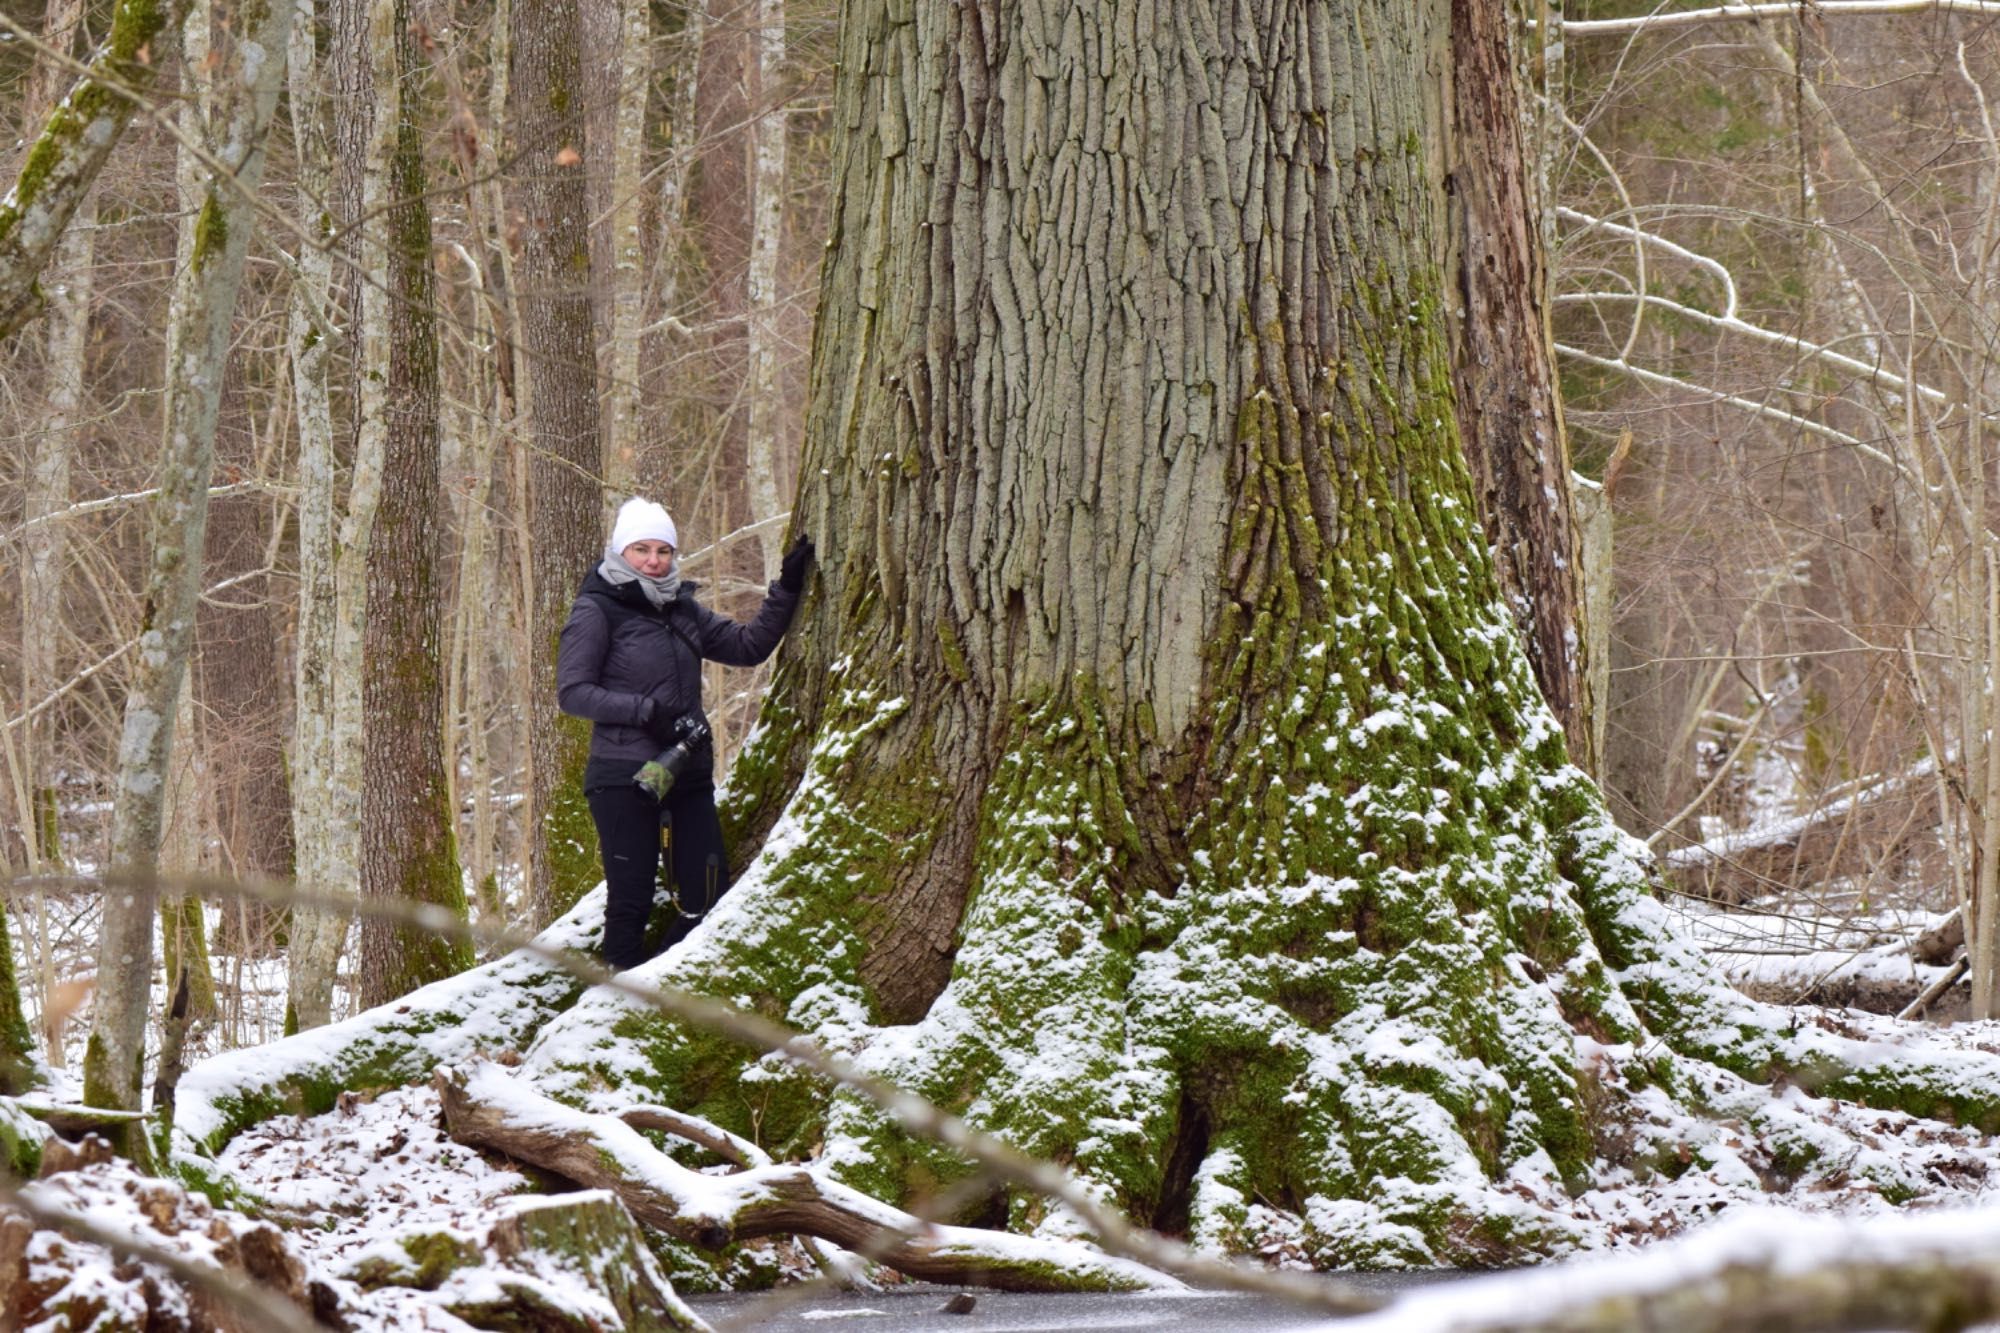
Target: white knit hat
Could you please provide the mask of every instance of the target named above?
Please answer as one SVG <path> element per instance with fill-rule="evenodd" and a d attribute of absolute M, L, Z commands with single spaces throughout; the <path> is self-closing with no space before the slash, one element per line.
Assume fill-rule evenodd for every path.
<path fill-rule="evenodd" d="M 632 543 L 643 540 L 663 541 L 670 547 L 678 548 L 677 530 L 671 518 L 662 506 L 650 500 L 635 497 L 626 501 L 619 509 L 605 553 L 607 557 L 620 554 Z"/>

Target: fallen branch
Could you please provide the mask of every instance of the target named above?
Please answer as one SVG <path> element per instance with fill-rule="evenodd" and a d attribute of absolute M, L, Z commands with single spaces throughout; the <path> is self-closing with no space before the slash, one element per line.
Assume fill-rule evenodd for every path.
<path fill-rule="evenodd" d="M 1833 1333 L 1837 1330 L 1962 1329 L 2000 1316 L 2000 1213 L 1948 1209 L 1894 1217 L 1842 1218 L 1774 1210 L 1745 1210 L 1689 1236 L 1625 1256 L 1434 1287 L 1405 1297 L 1378 1315 L 1340 1326 L 1343 1333 L 1399 1333 L 1414 1328 L 1440 1333 L 1607 1333 L 1636 1329 L 1670 1329 L 1678 1333 Z"/>
<path fill-rule="evenodd" d="M 711 1250 L 768 1235 L 803 1235 L 828 1240 L 918 1279 L 1022 1291 L 1105 1291 L 1179 1288 L 1180 1282 L 1158 1271 L 1069 1242 L 1046 1241 L 1002 1232 L 934 1224 L 863 1194 L 808 1166 L 777 1164 L 714 1177 L 693 1171 L 661 1153 L 620 1117 L 579 1111 L 546 1097 L 490 1061 L 440 1068 L 434 1076 L 451 1136 L 470 1147 L 494 1150 L 585 1185 L 613 1192 L 640 1221 L 688 1244 Z"/>
<path fill-rule="evenodd" d="M 741 1168 L 758 1168 L 772 1165 L 773 1161 L 762 1148 L 719 1126 L 666 1108 L 634 1105 L 618 1112 L 618 1118 L 634 1129 L 664 1132 L 715 1154 Z"/>
<path fill-rule="evenodd" d="M 1970 960 L 1962 956 L 1944 975 L 1933 982 L 1905 1008 L 1898 1013 L 1897 1018 L 1905 1020 L 1915 1020 L 1924 1016 L 1932 1004 L 1969 972 Z"/>

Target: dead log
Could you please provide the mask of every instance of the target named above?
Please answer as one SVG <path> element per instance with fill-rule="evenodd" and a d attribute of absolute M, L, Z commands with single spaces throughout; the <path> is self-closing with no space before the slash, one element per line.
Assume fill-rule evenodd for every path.
<path fill-rule="evenodd" d="M 552 1100 L 498 1066 L 482 1062 L 438 1069 L 434 1076 L 451 1136 L 470 1147 L 493 1150 L 568 1179 L 615 1194 L 639 1221 L 685 1243 L 709 1250 L 769 1235 L 801 1235 L 827 1240 L 914 1278 L 1019 1291 L 1111 1291 L 1177 1288 L 1179 1281 L 1139 1264 L 1103 1254 L 1078 1243 L 1041 1240 L 1002 1232 L 934 1224 L 861 1193 L 806 1165 L 774 1164 L 717 1177 L 687 1169 L 653 1147 L 637 1130 L 618 1117 L 580 1111 Z"/>
<path fill-rule="evenodd" d="M 1946 966 L 1964 949 L 1965 937 L 1963 918 L 1959 909 L 1954 908 L 1915 936 L 1910 943 L 1910 957 L 1916 963 L 1931 966 Z"/>
<path fill-rule="evenodd" d="M 1801 815 L 1748 830 L 1739 830 L 1665 852 L 1661 862 L 1676 890 L 1688 896 L 1730 906 L 1845 876 L 1870 874 L 1930 855 L 1940 818 L 1929 759 L 1898 775 L 1875 783 Z"/>

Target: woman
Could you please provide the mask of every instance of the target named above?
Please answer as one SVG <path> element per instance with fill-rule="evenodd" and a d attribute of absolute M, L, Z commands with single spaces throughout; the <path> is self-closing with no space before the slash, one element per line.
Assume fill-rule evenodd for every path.
<path fill-rule="evenodd" d="M 667 846 L 678 913 L 661 947 L 668 947 L 686 935 L 727 889 L 726 854 L 714 803 L 712 754 L 701 704 L 701 660 L 751 667 L 768 658 L 791 622 L 815 549 L 803 534 L 783 558 L 780 574 L 752 622 L 740 624 L 704 608 L 674 566 L 678 532 L 663 506 L 635 497 L 621 506 L 602 560 L 584 581 L 560 638 L 557 673 L 560 709 L 594 723 L 583 788 L 598 833 L 607 887 L 603 957 L 613 969 L 632 968 L 650 956 L 645 940 L 663 843 Z M 656 793 L 661 773 L 649 763 L 679 743 L 685 760 L 662 800 Z M 652 790 L 637 783 L 641 768 L 649 768 Z"/>

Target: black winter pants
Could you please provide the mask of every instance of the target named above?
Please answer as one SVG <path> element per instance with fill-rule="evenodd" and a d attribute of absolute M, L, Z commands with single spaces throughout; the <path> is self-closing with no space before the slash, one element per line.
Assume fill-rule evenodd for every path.
<path fill-rule="evenodd" d="M 616 969 L 632 968 L 684 938 L 727 889 L 727 859 L 711 786 L 706 784 L 674 790 L 662 804 L 630 782 L 586 790 L 586 798 L 598 833 L 607 887 L 603 953 L 605 964 Z M 657 949 L 650 949 L 645 941 L 664 844 L 678 909 Z"/>

